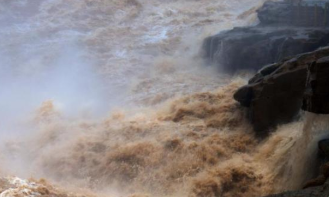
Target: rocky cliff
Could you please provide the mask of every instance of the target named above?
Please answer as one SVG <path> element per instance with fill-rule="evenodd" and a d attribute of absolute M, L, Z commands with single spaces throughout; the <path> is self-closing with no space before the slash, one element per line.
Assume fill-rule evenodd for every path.
<path fill-rule="evenodd" d="M 234 72 L 240 69 L 248 69 L 257 70 L 268 64 L 284 60 L 284 59 L 298 54 L 312 51 L 322 46 L 326 46 L 329 42 L 329 29 L 290 27 L 266 26 L 258 26 L 254 27 L 235 28 L 232 30 L 220 33 L 214 36 L 207 38 L 204 43 L 205 55 L 207 59 L 213 62 L 221 69 L 227 72 Z"/>
<path fill-rule="evenodd" d="M 260 22 L 258 26 L 237 28 L 206 38 L 203 45 L 206 59 L 213 62 L 222 70 L 233 73 L 240 69 L 259 70 L 249 81 L 247 85 L 240 88 L 234 95 L 234 99 L 247 109 L 248 118 L 252 124 L 257 135 L 262 137 L 266 136 L 279 125 L 291 122 L 298 119 L 302 110 L 318 114 L 329 114 L 329 30 L 328 26 L 329 6 L 329 1 L 287 1 L 267 2 L 257 11 Z M 319 176 L 305 184 L 304 189 L 268 196 L 269 197 L 329 197 L 329 140 L 321 140 L 319 144 L 319 151 L 322 155 L 322 163 Z"/>
<path fill-rule="evenodd" d="M 227 72 L 233 73 L 239 69 L 248 69 L 257 70 L 268 64 L 281 61 L 287 58 L 303 53 L 312 51 L 329 44 L 329 30 L 327 26 L 323 27 L 323 17 L 318 17 L 310 22 L 305 22 L 303 18 L 315 17 L 313 12 L 314 10 L 312 6 L 293 6 L 293 4 L 286 1 L 280 2 L 274 2 L 268 1 L 258 11 L 258 17 L 260 21 L 259 25 L 252 27 L 235 28 L 232 30 L 221 32 L 219 34 L 206 38 L 203 45 L 204 55 L 207 60 L 217 65 L 217 67 Z M 302 7 L 304 9 L 303 13 L 296 14 L 294 10 L 301 10 Z M 312 12 L 307 11 L 312 10 Z"/>
<path fill-rule="evenodd" d="M 329 53 L 329 47 L 325 47 L 314 51 L 298 55 L 290 59 L 275 64 L 269 65 L 260 70 L 254 77 L 249 80 L 249 84 L 242 87 L 235 93 L 234 98 L 244 106 L 248 108 L 248 117 L 252 124 L 257 134 L 264 136 L 272 128 L 279 124 L 287 123 L 296 119 L 303 104 L 303 109 L 313 112 L 329 113 L 329 107 L 323 108 L 326 104 L 328 96 L 328 74 L 329 63 L 328 59 Z M 309 89 L 306 94 L 306 87 Z M 306 86 L 307 81 L 309 85 Z"/>
<path fill-rule="evenodd" d="M 326 67 L 329 51 L 327 46 L 329 42 L 329 29 L 324 22 L 329 4 L 325 1 L 317 2 L 301 1 L 289 1 L 268 1 L 257 11 L 260 22 L 259 25 L 252 27 L 242 27 L 220 33 L 205 39 L 203 47 L 205 52 L 205 57 L 210 61 L 214 63 L 221 69 L 228 72 L 233 73 L 238 70 L 244 69 L 249 70 L 260 70 L 249 82 L 249 84 L 240 88 L 234 97 L 243 106 L 248 107 L 248 117 L 258 135 L 263 136 L 278 125 L 290 122 L 297 118 L 301 108 L 308 111 L 318 113 L 324 113 L 329 112 L 329 105 L 325 104 L 319 104 L 329 98 L 329 91 L 326 90 L 327 85 L 326 74 L 328 74 Z M 313 23 L 305 23 L 305 17 L 313 18 Z"/>

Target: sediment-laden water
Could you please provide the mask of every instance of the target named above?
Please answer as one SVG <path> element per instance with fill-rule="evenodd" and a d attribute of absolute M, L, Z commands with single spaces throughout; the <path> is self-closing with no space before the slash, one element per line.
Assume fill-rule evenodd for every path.
<path fill-rule="evenodd" d="M 275 133 L 262 141 L 254 137 L 251 127 L 245 118 L 245 110 L 231 98 L 236 89 L 245 83 L 249 73 L 229 77 L 203 62 L 200 50 L 203 38 L 234 26 L 257 24 L 255 9 L 262 4 L 263 0 L 206 0 L 202 1 L 194 0 L 119 0 L 0 0 L 0 135 L 1 139 L 0 156 L 1 160 L 0 173 L 4 179 L 0 180 L 0 197 L 17 195 L 30 196 L 35 192 L 60 196 L 67 194 L 80 196 L 76 193 L 99 196 L 138 196 L 217 197 L 258 196 L 298 188 L 314 173 L 305 171 L 314 165 L 316 142 L 327 127 L 326 122 L 327 117 L 303 113 L 300 121 L 279 127 Z M 25 181 L 11 176 L 26 178 L 45 179 L 40 181 Z M 8 185 L 16 185 L 16 189 L 7 189 Z M 52 188 L 49 182 L 63 189 Z"/>

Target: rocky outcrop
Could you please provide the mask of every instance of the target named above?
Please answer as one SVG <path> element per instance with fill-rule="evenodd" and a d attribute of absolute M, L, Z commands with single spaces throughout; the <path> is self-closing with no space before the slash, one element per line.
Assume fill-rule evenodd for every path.
<path fill-rule="evenodd" d="M 329 46 L 315 51 L 298 55 L 295 57 L 285 61 L 267 66 L 261 70 L 250 80 L 248 85 L 241 87 L 234 95 L 234 99 L 241 103 L 242 106 L 248 107 L 248 117 L 254 127 L 255 132 L 259 135 L 266 135 L 271 128 L 273 128 L 279 124 L 288 123 L 295 119 L 298 115 L 303 103 L 303 98 L 305 90 L 307 78 L 308 66 L 319 59 L 318 63 L 322 63 L 326 59 L 320 59 L 329 56 Z M 319 89 L 324 88 L 323 86 L 319 85 Z M 310 103 L 311 101 L 304 101 L 304 103 Z"/>
<path fill-rule="evenodd" d="M 297 118 L 301 108 L 306 111 L 321 114 L 329 114 L 329 81 L 329 50 L 327 46 L 329 42 L 329 28 L 323 28 L 324 22 L 329 15 L 329 1 L 310 1 L 302 0 L 298 1 L 286 0 L 285 1 L 267 2 L 257 11 L 260 20 L 260 24 L 254 27 L 236 28 L 232 30 L 224 32 L 208 38 L 204 42 L 204 48 L 208 59 L 218 64 L 224 71 L 234 72 L 239 69 L 252 69 L 257 70 L 261 69 L 249 82 L 246 86 L 242 87 L 235 93 L 234 98 L 243 106 L 248 107 L 248 117 L 258 135 L 265 135 L 273 128 L 280 124 L 288 123 Z M 311 18 L 314 24 L 306 21 Z"/>
<path fill-rule="evenodd" d="M 215 35 L 206 39 L 204 43 L 205 54 L 208 59 L 214 62 L 225 71 L 234 72 L 239 69 L 260 69 L 256 75 L 249 80 L 248 84 L 242 87 L 234 94 L 234 98 L 243 106 L 248 108 L 248 117 L 253 126 L 257 136 L 265 136 L 278 125 L 291 122 L 299 117 L 301 109 L 318 114 L 329 114 L 329 31 L 327 22 L 329 14 L 329 1 L 287 1 L 269 2 L 257 11 L 261 23 L 255 27 L 238 28 Z M 329 197 L 329 140 L 320 140 L 319 145 L 319 152 L 321 168 L 317 177 L 307 182 L 301 190 L 271 195 L 267 197 Z"/>
<path fill-rule="evenodd" d="M 324 57 L 309 65 L 308 69 L 307 86 L 306 90 L 304 95 L 303 106 L 302 105 L 303 110 L 319 114 L 329 114 L 329 57 Z"/>
<path fill-rule="evenodd" d="M 265 65 L 281 61 L 287 58 L 303 53 L 313 51 L 320 47 L 327 46 L 329 42 L 329 30 L 326 20 L 327 14 L 329 17 L 329 9 L 325 9 L 320 6 L 326 6 L 326 2 L 315 5 L 307 5 L 307 1 L 302 4 L 295 4 L 289 1 L 268 1 L 257 11 L 260 24 L 254 27 L 239 27 L 232 30 L 220 32 L 219 34 L 206 38 L 203 45 L 204 53 L 205 58 L 216 65 L 221 69 L 227 72 L 233 73 L 240 69 L 247 69 L 258 70 Z"/>
<path fill-rule="evenodd" d="M 229 72 L 234 72 L 240 69 L 249 69 L 258 70 L 267 64 L 277 62 L 289 57 L 299 54 L 312 51 L 322 46 L 326 46 L 329 42 L 329 29 L 307 28 L 276 27 L 278 26 L 269 27 L 257 26 L 253 27 L 235 28 L 232 30 L 224 32 L 208 38 L 204 42 L 205 56 L 211 61 L 216 63 L 222 70 Z"/>

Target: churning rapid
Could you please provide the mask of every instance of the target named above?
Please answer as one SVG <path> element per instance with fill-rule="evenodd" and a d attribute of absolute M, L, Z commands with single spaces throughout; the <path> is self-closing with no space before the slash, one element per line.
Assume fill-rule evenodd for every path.
<path fill-rule="evenodd" d="M 219 31 L 239 26 L 257 23 L 255 11 L 264 0 L 175 0 L 0 0 L 0 135 L 1 139 L 0 156 L 1 160 L 0 173 L 0 196 L 32 196 L 39 192 L 59 196 L 80 196 L 73 193 L 94 196 L 162 197 L 166 196 L 189 197 L 242 197 L 260 196 L 282 191 L 299 188 L 313 174 L 304 172 L 313 164 L 307 162 L 315 150 L 316 141 L 327 127 L 326 118 L 304 113 L 300 121 L 279 127 L 273 135 L 261 141 L 253 136 L 252 129 L 245 118 L 245 111 L 232 97 L 237 88 L 245 83 L 246 72 L 233 77 L 222 74 L 202 61 L 200 49 L 203 38 Z M 13 176 L 24 178 L 43 178 L 57 186 L 53 188 L 43 179 L 31 184 Z M 4 191 L 5 180 L 12 184 L 24 186 Z M 66 195 L 57 191 L 57 187 L 69 191 Z M 35 190 L 37 184 L 44 186 Z"/>

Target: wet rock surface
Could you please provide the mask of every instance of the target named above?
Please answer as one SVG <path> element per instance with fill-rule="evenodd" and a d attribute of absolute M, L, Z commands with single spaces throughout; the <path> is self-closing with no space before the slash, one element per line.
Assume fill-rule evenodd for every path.
<path fill-rule="evenodd" d="M 268 1 L 257 11 L 260 24 L 253 27 L 239 27 L 232 30 L 221 32 L 219 34 L 206 38 L 203 45 L 204 53 L 205 58 L 216 65 L 219 68 L 227 72 L 233 73 L 240 69 L 258 70 L 268 64 L 281 61 L 285 59 L 299 54 L 313 51 L 320 47 L 327 46 L 329 42 L 329 27 L 321 25 L 325 22 L 321 21 L 317 22 L 315 21 L 322 19 L 327 15 L 321 12 L 319 7 L 316 13 L 313 6 L 295 6 L 287 1 L 277 2 Z M 320 17 L 320 13 L 325 15 Z M 312 16 L 316 19 L 311 20 Z"/>
<path fill-rule="evenodd" d="M 309 65 L 308 70 L 307 85 L 306 90 L 304 95 L 303 106 L 302 105 L 303 110 L 319 114 L 329 114 L 329 61 L 329 57 L 324 57 Z"/>
<path fill-rule="evenodd" d="M 280 61 L 288 57 L 291 57 L 298 54 L 312 51 L 322 46 L 326 46 L 329 42 L 329 29 L 311 28 L 298 28 L 271 26 L 258 26 L 254 27 L 250 27 L 238 28 L 215 35 L 206 39 L 204 43 L 205 54 L 206 58 L 217 65 L 221 69 L 227 72 L 234 72 L 240 69 L 247 69 L 258 70 L 268 64 Z"/>
<path fill-rule="evenodd" d="M 241 69 L 250 70 L 259 70 L 257 74 L 249 80 L 248 84 L 242 87 L 234 94 L 234 98 L 243 106 L 248 108 L 248 117 L 253 126 L 257 136 L 267 136 L 271 130 L 279 125 L 291 122 L 298 119 L 301 109 L 318 114 L 329 114 L 329 42 L 328 13 L 329 3 L 325 1 L 287 1 L 267 2 L 257 11 L 260 24 L 253 27 L 242 27 L 220 33 L 205 39 L 203 47 L 207 59 L 226 72 L 233 73 Z M 319 145 L 320 169 L 317 177 L 305 183 L 304 189 L 271 195 L 267 197 L 329 197 L 329 191 L 329 140 L 320 140 Z"/>
<path fill-rule="evenodd" d="M 267 66 L 261 70 L 250 80 L 248 85 L 241 87 L 234 95 L 234 99 L 238 101 L 242 105 L 248 108 L 248 117 L 251 122 L 252 123 L 257 134 L 262 135 L 266 135 L 271 128 L 273 128 L 279 124 L 287 123 L 293 121 L 298 115 L 303 103 L 303 98 L 307 79 L 308 65 L 324 57 L 329 56 L 329 47 L 323 48 L 313 52 L 301 54 L 291 59 Z"/>

